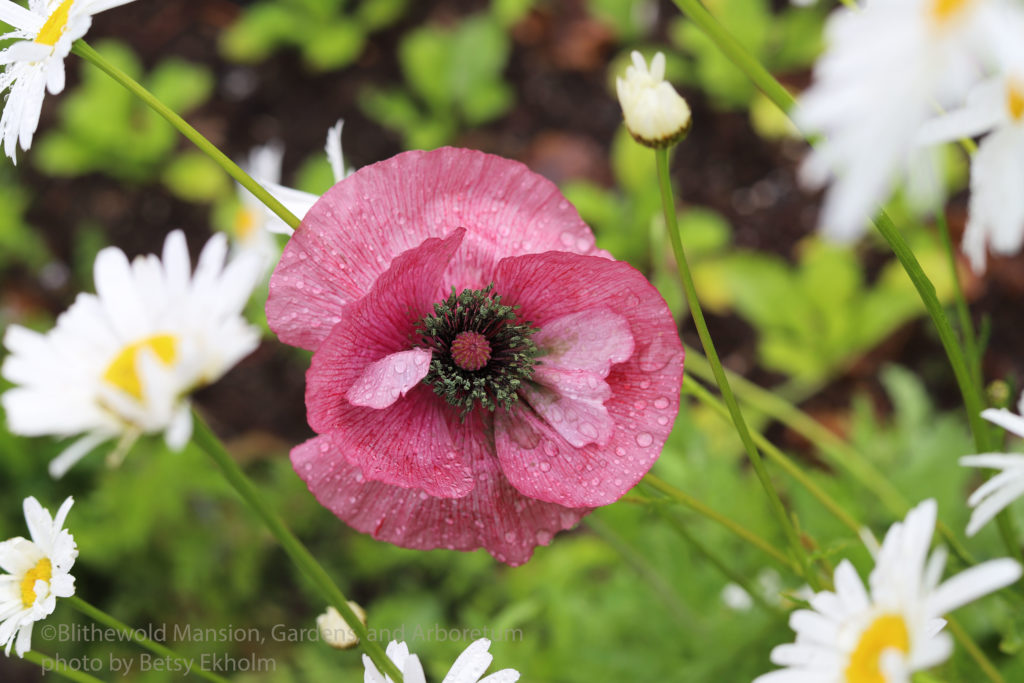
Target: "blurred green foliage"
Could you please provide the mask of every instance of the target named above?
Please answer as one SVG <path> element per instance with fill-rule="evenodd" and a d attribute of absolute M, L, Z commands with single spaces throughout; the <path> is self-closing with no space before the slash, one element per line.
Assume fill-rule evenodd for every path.
<path fill-rule="evenodd" d="M 398 58 L 406 84 L 403 88 L 369 88 L 360 95 L 359 103 L 364 112 L 383 126 L 401 134 L 405 148 L 432 149 L 451 142 L 460 126 L 479 126 L 504 114 L 514 102 L 513 89 L 501 78 L 512 46 L 499 11 L 470 16 L 453 27 L 431 25 L 415 28 L 404 35 L 398 47 Z"/>
<path fill-rule="evenodd" d="M 201 176 L 205 182 L 223 183 L 222 173 L 212 174 L 210 160 L 200 161 L 191 153 L 168 165 L 179 143 L 179 135 L 165 120 L 99 69 L 83 69 L 83 80 L 81 86 L 60 100 L 60 127 L 49 132 L 36 142 L 33 151 L 33 162 L 47 175 L 72 177 L 94 172 L 102 172 L 122 182 L 134 184 L 149 182 L 166 172 L 170 187 L 179 191 L 183 197 L 191 198 L 197 194 L 193 181 L 182 179 L 184 164 L 188 174 Z M 110 62 L 141 83 L 170 108 L 184 114 L 206 101 L 213 89 L 213 76 L 206 68 L 172 57 L 163 61 L 147 74 L 143 75 L 141 66 L 131 49 L 122 43 L 103 41 L 96 46 Z"/>
<path fill-rule="evenodd" d="M 46 264 L 50 258 L 49 249 L 35 228 L 26 222 L 24 213 L 29 203 L 29 197 L 23 188 L 11 182 L 11 172 L 0 172 L 0 272 L 12 266 L 22 266 L 37 270 Z"/>
<path fill-rule="evenodd" d="M 823 7 L 800 8 L 788 7 L 775 14 L 769 0 L 714 0 L 707 3 L 708 8 L 751 54 L 773 73 L 784 73 L 808 67 L 822 48 L 822 25 L 825 11 Z M 675 46 L 690 57 L 681 76 L 682 82 L 699 89 L 717 106 L 724 109 L 742 109 L 748 106 L 757 91 L 751 82 L 714 44 L 697 26 L 681 17 L 676 17 L 671 24 L 669 36 Z"/>
<path fill-rule="evenodd" d="M 409 2 L 405 0 L 263 0 L 247 8 L 233 25 L 221 35 L 220 50 L 228 59 L 245 63 L 259 63 L 286 46 L 299 51 L 306 66 L 315 71 L 327 71 L 344 67 L 355 61 L 362 53 L 370 35 L 393 24 L 401 19 Z"/>

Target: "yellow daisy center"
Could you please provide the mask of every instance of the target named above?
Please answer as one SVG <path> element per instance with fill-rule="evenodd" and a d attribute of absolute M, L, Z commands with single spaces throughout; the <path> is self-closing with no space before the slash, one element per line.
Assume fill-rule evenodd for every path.
<path fill-rule="evenodd" d="M 253 236 L 255 231 L 259 226 L 259 217 L 254 210 L 246 208 L 239 208 L 236 214 L 234 229 L 236 238 L 244 242 L 249 241 Z"/>
<path fill-rule="evenodd" d="M 37 43 L 53 46 L 58 42 L 66 27 L 69 17 L 69 12 L 75 0 L 63 0 L 53 13 L 49 16 L 35 39 Z"/>
<path fill-rule="evenodd" d="M 971 3 L 971 0 L 931 0 L 929 7 L 929 11 L 930 17 L 935 25 L 940 26 L 945 26 L 955 18 L 967 5 Z"/>
<path fill-rule="evenodd" d="M 887 614 L 877 617 L 861 634 L 860 639 L 850 658 L 849 663 L 845 671 L 845 680 L 849 683 L 885 683 L 885 678 L 880 669 L 880 658 L 883 652 L 894 649 L 907 654 L 910 649 L 909 633 L 902 615 Z"/>
<path fill-rule="evenodd" d="M 1007 79 L 1006 90 L 1006 101 L 1011 119 L 1016 122 L 1020 121 L 1024 115 L 1024 83 L 1021 79 L 1012 76 Z"/>
<path fill-rule="evenodd" d="M 43 557 L 33 568 L 28 571 L 22 579 L 20 585 L 21 598 L 23 605 L 26 609 L 32 607 L 37 597 L 35 590 L 35 585 L 37 581 L 42 580 L 48 584 L 52 577 L 52 567 L 50 559 Z"/>
<path fill-rule="evenodd" d="M 151 336 L 126 346 L 121 351 L 110 364 L 103 375 L 105 381 L 138 399 L 142 399 L 141 383 L 137 370 L 138 355 L 144 349 L 148 349 L 162 362 L 166 365 L 173 363 L 177 356 L 177 339 L 171 334 L 160 334 Z"/>

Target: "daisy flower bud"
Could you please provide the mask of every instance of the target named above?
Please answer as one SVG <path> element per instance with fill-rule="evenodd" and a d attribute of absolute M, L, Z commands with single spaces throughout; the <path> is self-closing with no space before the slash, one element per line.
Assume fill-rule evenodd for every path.
<path fill-rule="evenodd" d="M 3 342 L 10 352 L 0 368 L 3 377 L 16 385 L 0 397 L 12 433 L 28 436 L 51 435 L 65 437 L 85 433 L 49 464 L 51 476 L 59 477 L 87 453 L 108 439 L 121 438 L 112 460 L 116 461 L 140 434 L 163 432 L 169 448 L 180 450 L 191 437 L 192 421 L 188 396 L 194 390 L 217 380 L 258 345 L 259 332 L 240 315 L 260 274 L 260 260 L 244 254 L 226 263 L 227 241 L 223 233 L 212 238 L 203 249 L 193 275 L 183 232 L 173 231 L 165 241 L 162 260 L 153 254 L 130 261 L 120 249 L 110 247 L 97 254 L 94 270 L 97 294 L 81 294 L 47 334 L 41 334 L 18 325 L 8 326 Z"/>
<path fill-rule="evenodd" d="M 618 96 L 628 131 L 639 143 L 652 148 L 666 147 L 683 139 L 689 131 L 691 124 L 691 111 L 686 102 L 664 78 L 665 68 L 664 53 L 658 52 L 651 61 L 650 70 L 640 52 L 633 51 L 631 55 L 633 65 L 626 68 L 625 78 L 616 78 L 616 84 Z"/>
<path fill-rule="evenodd" d="M 9 657 L 12 647 L 20 658 L 31 648 L 31 635 L 34 622 L 44 619 L 55 610 L 56 598 L 74 596 L 74 577 L 69 573 L 79 553 L 72 535 L 62 527 L 73 502 L 69 496 L 61 506 L 55 518 L 33 497 L 24 499 L 23 508 L 31 539 L 16 537 L 0 543 L 0 567 L 8 573 L 0 574 L 0 646 L 6 646 L 5 653 Z"/>
<path fill-rule="evenodd" d="M 321 636 L 326 643 L 336 649 L 349 649 L 358 644 L 359 638 L 334 606 L 329 606 L 326 612 L 317 617 L 316 623 Z M 353 600 L 347 603 L 365 627 L 368 618 L 364 609 Z"/>

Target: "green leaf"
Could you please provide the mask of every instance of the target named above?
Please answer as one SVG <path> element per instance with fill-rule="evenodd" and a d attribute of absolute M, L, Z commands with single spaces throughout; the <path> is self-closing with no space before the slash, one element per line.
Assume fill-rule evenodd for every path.
<path fill-rule="evenodd" d="M 222 168 L 201 152 L 193 150 L 178 155 L 167 165 L 163 172 L 163 182 L 175 195 L 188 201 L 199 202 L 211 202 L 231 192 L 232 185 Z"/>
<path fill-rule="evenodd" d="M 365 47 L 366 37 L 358 22 L 340 19 L 312 32 L 303 44 L 303 55 L 306 63 L 315 70 L 324 71 L 345 67 L 357 59 Z"/>

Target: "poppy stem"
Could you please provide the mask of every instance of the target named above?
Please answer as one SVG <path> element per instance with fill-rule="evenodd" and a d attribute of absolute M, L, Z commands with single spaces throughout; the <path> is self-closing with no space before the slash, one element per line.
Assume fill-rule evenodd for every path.
<path fill-rule="evenodd" d="M 705 320 L 681 241 L 668 168 L 668 147 L 654 149 L 656 159 L 665 219 L 678 270 L 694 323 L 722 396 L 744 448 L 769 499 L 770 506 L 791 548 L 792 555 L 799 564 L 804 578 L 815 591 L 821 590 L 821 583 L 818 576 L 811 568 L 807 553 L 800 541 L 799 536 L 782 503 L 753 440 L 720 361 Z"/>
<path fill-rule="evenodd" d="M 791 459 L 755 429 L 751 434 L 755 442 L 765 454 L 794 479 L 838 520 L 856 535 L 864 526 L 843 509 L 832 497 L 819 486 Z M 683 391 L 693 396 L 709 407 L 727 421 L 731 418 L 725 405 L 714 397 L 710 392 L 690 376 L 685 376 L 683 383 Z"/>
<path fill-rule="evenodd" d="M 72 51 L 102 70 L 148 105 L 214 161 L 227 173 L 250 192 L 293 229 L 297 229 L 301 221 L 268 191 L 194 128 L 136 81 L 112 64 L 84 41 L 80 39 L 73 44 Z"/>
<path fill-rule="evenodd" d="M 874 493 L 886 508 L 896 517 L 904 517 L 911 506 L 904 496 L 866 456 L 799 408 L 772 391 L 765 389 L 726 369 L 726 373 L 739 399 L 751 409 L 783 424 L 812 443 L 827 460 L 830 466 L 842 471 Z M 955 555 L 968 567 L 978 563 L 964 545 L 949 527 L 940 520 L 937 524 L 937 529 L 944 537 Z M 709 364 L 697 350 L 686 347 L 687 372 L 710 382 L 714 377 Z"/>
<path fill-rule="evenodd" d="M 76 596 L 65 599 L 67 603 L 82 614 L 114 630 L 123 635 L 125 640 L 131 641 L 161 657 L 187 663 L 189 671 L 193 671 L 199 676 L 215 683 L 228 683 L 226 679 L 208 671 L 197 665 L 195 659 L 178 653 L 173 650 L 144 636 L 140 629 L 134 629 Z"/>
<path fill-rule="evenodd" d="M 672 502 L 684 505 L 700 515 L 722 526 L 738 537 L 749 543 L 771 557 L 781 566 L 797 575 L 802 577 L 801 568 L 791 558 L 783 553 L 752 531 L 713 509 L 690 495 L 649 472 L 640 482 L 658 491 L 668 497 Z M 662 502 L 656 499 L 643 500 L 645 504 L 656 505 Z"/>
<path fill-rule="evenodd" d="M 374 663 L 378 669 L 396 683 L 403 683 L 402 674 L 376 641 L 370 639 L 367 628 L 357 616 L 349 605 L 346 597 L 311 553 L 288 528 L 284 522 L 259 493 L 254 485 L 226 450 L 222 442 L 199 415 L 194 412 L 194 428 L 193 443 L 211 457 L 229 482 L 248 505 L 260 518 L 298 568 L 316 588 L 329 605 L 334 607 L 359 639 L 359 644 Z"/>

